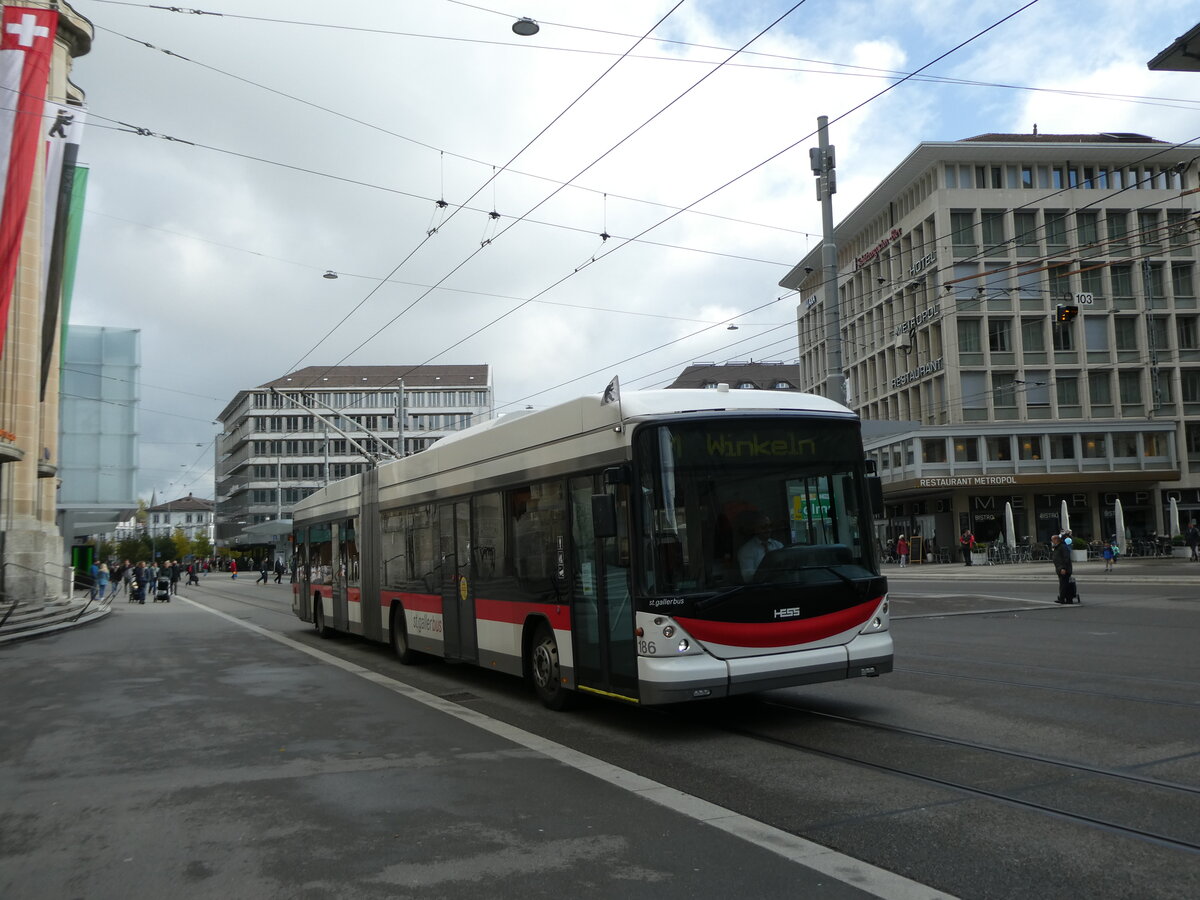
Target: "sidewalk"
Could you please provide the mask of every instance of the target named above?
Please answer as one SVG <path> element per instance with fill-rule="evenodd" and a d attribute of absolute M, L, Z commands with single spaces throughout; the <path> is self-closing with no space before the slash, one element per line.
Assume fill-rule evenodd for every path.
<path fill-rule="evenodd" d="M 1178 558 L 1122 558 L 1115 565 L 1112 574 L 1105 574 L 1103 560 L 1099 559 L 1074 563 L 1074 576 L 1079 577 L 1105 579 L 1113 583 L 1132 583 L 1139 582 L 1188 584 L 1200 587 L 1200 564 Z M 893 564 L 885 564 L 881 571 L 890 581 L 923 580 L 934 578 L 963 579 L 1042 580 L 1052 571 L 1049 560 L 1024 563 L 1005 563 L 967 566 L 961 563 L 929 563 L 913 564 L 903 567 Z"/>

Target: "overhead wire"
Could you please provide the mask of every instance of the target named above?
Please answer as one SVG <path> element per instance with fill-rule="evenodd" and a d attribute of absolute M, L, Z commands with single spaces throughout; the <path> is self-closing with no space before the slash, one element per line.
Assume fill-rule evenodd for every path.
<path fill-rule="evenodd" d="M 813 137 L 817 132 L 813 131 L 770 156 L 741 174 L 710 191 L 688 205 L 685 210 L 711 197 Z M 1037 3 L 1037 0 L 1030 0 L 1021 6 L 975 34 L 934 58 L 913 73 L 918 73 L 933 65 Z M 829 121 L 832 124 L 848 116 L 902 84 L 902 80 L 882 89 Z M 425 364 L 457 346 L 501 320 L 502 316 L 485 325 L 431 357 Z M 569 384 L 596 373 L 592 372 L 534 393 L 513 402 L 519 403 Z M 577 270 L 564 276 L 534 296 L 538 296 L 552 289 L 577 274 Z M 674 213 L 640 233 L 639 237 L 672 219 L 680 213 Z M 622 244 L 598 255 L 597 262 L 607 258 L 626 245 Z"/>

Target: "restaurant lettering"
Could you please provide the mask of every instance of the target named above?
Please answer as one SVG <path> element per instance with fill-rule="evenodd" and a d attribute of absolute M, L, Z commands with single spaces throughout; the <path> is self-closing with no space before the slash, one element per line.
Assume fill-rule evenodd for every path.
<path fill-rule="evenodd" d="M 933 374 L 942 370 L 943 366 L 943 358 L 939 358 L 931 362 L 919 366 L 892 379 L 891 384 L 892 388 L 898 388 Z"/>
<path fill-rule="evenodd" d="M 918 479 L 920 487 L 961 487 L 995 485 L 1010 485 L 1017 484 L 1017 479 L 1015 475 L 979 476 L 954 476 L 922 478 Z"/>

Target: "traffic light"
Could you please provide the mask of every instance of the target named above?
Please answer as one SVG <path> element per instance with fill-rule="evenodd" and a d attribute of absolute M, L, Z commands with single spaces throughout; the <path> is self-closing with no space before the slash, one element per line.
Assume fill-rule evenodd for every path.
<path fill-rule="evenodd" d="M 1070 304 L 1070 305 L 1059 304 L 1056 308 L 1056 322 L 1061 323 L 1066 323 L 1072 321 L 1078 314 L 1080 308 L 1076 305 Z"/>

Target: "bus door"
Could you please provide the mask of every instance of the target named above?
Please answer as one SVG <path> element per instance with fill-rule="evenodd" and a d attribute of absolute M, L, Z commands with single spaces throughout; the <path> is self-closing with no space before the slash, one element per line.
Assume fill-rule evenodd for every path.
<path fill-rule="evenodd" d="M 312 606 L 308 559 L 309 550 L 307 528 L 296 529 L 292 537 L 291 582 L 293 593 L 293 612 L 303 621 L 312 622 Z"/>
<path fill-rule="evenodd" d="M 344 544 L 347 537 L 347 524 L 335 522 L 330 524 L 331 534 L 330 555 L 328 568 L 329 583 L 332 589 L 332 608 L 329 615 L 329 622 L 334 629 L 341 631 L 349 631 L 349 618 L 347 594 L 347 569 Z"/>
<path fill-rule="evenodd" d="M 443 618 L 444 651 L 446 658 L 475 661 L 478 655 L 474 595 L 474 587 L 471 583 L 470 554 L 470 503 L 465 501 L 439 504 L 439 557 Z"/>
<path fill-rule="evenodd" d="M 356 531 L 359 569 L 360 611 L 364 636 L 372 640 L 385 641 L 389 638 L 383 629 L 380 588 L 380 572 L 381 546 L 378 492 L 378 469 L 371 469 L 362 474 L 362 514 L 356 521 Z"/>
<path fill-rule="evenodd" d="M 621 484 L 604 487 L 593 475 L 570 479 L 572 543 L 574 547 L 572 589 L 572 627 L 576 680 L 579 687 L 632 699 L 638 698 L 635 635 L 635 621 L 630 574 L 628 515 L 628 485 Z M 615 511 L 615 535 L 597 536 L 593 514 L 593 496 L 610 495 Z"/>

